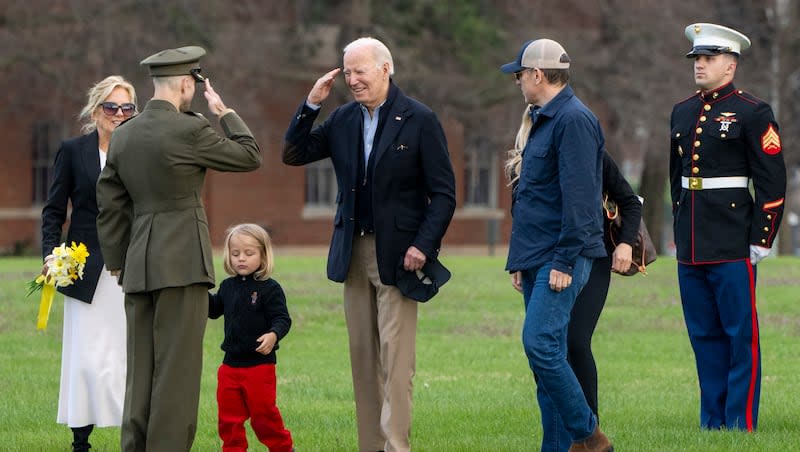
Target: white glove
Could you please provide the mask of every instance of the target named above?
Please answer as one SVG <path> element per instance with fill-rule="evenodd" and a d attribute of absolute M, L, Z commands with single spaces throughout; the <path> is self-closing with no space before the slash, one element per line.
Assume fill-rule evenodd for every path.
<path fill-rule="evenodd" d="M 758 263 L 769 255 L 772 249 L 754 245 L 750 245 L 750 256 L 751 264 L 754 265 L 758 264 Z"/>

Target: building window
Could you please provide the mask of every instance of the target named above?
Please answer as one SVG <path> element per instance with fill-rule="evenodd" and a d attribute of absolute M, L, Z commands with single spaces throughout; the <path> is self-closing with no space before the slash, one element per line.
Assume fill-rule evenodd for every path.
<path fill-rule="evenodd" d="M 32 132 L 32 155 L 33 187 L 32 198 L 34 204 L 43 204 L 47 199 L 49 187 L 53 176 L 53 164 L 62 134 L 62 129 L 54 122 L 49 121 L 34 123 Z"/>
<path fill-rule="evenodd" d="M 468 208 L 493 208 L 497 206 L 497 158 L 495 153 L 487 151 L 478 146 L 465 149 L 464 182 L 464 205 Z"/>
<path fill-rule="evenodd" d="M 306 207 L 317 208 L 330 208 L 334 206 L 336 200 L 337 188 L 337 183 L 332 164 L 331 159 L 324 159 L 305 166 L 305 203 Z"/>

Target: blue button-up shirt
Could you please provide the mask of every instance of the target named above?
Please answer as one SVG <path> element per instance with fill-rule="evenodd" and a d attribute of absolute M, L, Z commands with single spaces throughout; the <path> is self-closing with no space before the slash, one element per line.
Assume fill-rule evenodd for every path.
<path fill-rule="evenodd" d="M 365 167 L 368 166 L 369 157 L 372 150 L 375 134 L 378 126 L 380 110 L 385 101 L 375 108 L 371 116 L 366 106 L 360 105 L 363 117 L 363 132 L 364 154 Z"/>
<path fill-rule="evenodd" d="M 594 258 L 606 256 L 602 235 L 601 200 L 604 139 L 599 122 L 593 113 L 575 96 L 571 87 L 567 87 L 541 108 L 531 110 L 533 126 L 523 151 L 521 172 L 514 194 L 512 206 L 513 221 L 506 267 L 508 271 L 530 270 L 552 262 L 552 268 L 570 275 L 578 255 Z"/>
<path fill-rule="evenodd" d="M 371 116 L 366 106 L 360 105 L 363 117 L 363 131 L 364 153 L 364 159 L 365 167 L 368 166 L 369 157 L 371 153 L 372 148 L 379 121 L 380 108 L 384 105 L 386 101 L 377 106 Z M 313 110 L 317 110 L 321 108 L 321 104 L 312 104 L 306 100 L 306 105 Z"/>

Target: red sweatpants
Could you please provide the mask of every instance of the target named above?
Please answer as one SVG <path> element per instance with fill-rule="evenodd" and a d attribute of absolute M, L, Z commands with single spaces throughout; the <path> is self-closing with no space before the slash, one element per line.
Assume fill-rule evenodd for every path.
<path fill-rule="evenodd" d="M 291 452 L 293 444 L 291 434 L 285 427 L 280 413 L 276 405 L 276 376 L 274 364 L 263 364 L 250 367 L 237 368 L 222 364 L 218 371 L 217 399 L 219 412 L 218 419 L 219 434 L 223 442 L 223 452 L 246 452 L 248 444 L 244 426 L 244 421 L 250 418 L 250 423 L 258 439 L 272 452 Z"/>

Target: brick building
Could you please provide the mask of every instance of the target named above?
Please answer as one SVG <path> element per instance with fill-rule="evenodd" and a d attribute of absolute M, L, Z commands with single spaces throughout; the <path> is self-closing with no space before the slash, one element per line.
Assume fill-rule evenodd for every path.
<path fill-rule="evenodd" d="M 310 86 L 308 81 L 289 83 L 282 79 L 279 89 L 261 93 L 257 101 L 246 105 L 230 90 L 220 89 L 226 102 L 240 112 L 256 136 L 264 157 L 263 166 L 253 173 L 219 173 L 210 171 L 206 179 L 204 197 L 214 246 L 220 246 L 227 226 L 240 222 L 256 222 L 270 229 L 277 246 L 327 246 L 330 238 L 337 189 L 332 167 L 327 160 L 301 168 L 285 166 L 280 159 L 284 131 L 299 102 L 304 99 Z M 26 115 L 15 114 L 0 109 L 0 132 L 5 137 L 0 152 L 0 180 L 0 253 L 39 253 L 41 208 L 46 197 L 53 160 L 61 140 L 77 134 L 79 126 L 69 113 L 60 115 L 64 120 L 43 119 L 55 116 L 32 111 Z M 469 245 L 486 246 L 491 234 L 498 243 L 505 243 L 510 229 L 509 197 L 502 175 L 503 150 L 495 152 L 464 148 L 464 127 L 453 119 L 440 114 L 447 138 L 457 181 L 457 210 L 443 245 Z M 152 92 L 145 79 L 136 82 L 141 108 Z M 199 111 L 205 111 L 205 103 L 198 93 L 193 106 Z M 82 106 L 73 102 L 63 110 L 77 112 Z"/>

